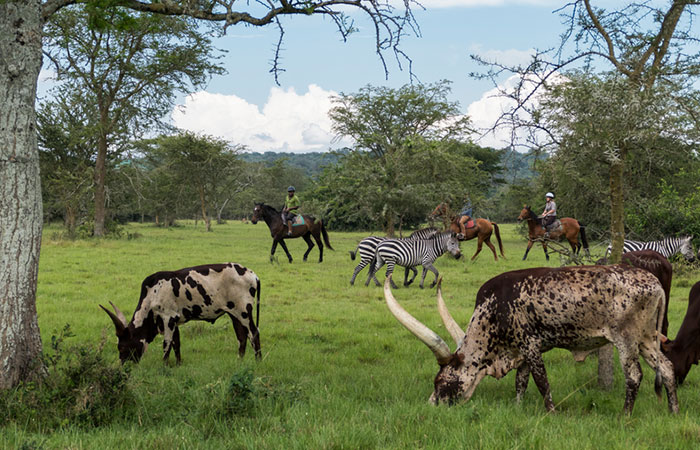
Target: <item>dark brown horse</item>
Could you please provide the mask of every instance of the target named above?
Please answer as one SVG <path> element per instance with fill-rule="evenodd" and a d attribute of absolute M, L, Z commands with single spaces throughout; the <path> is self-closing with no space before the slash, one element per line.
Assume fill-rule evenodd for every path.
<path fill-rule="evenodd" d="M 571 246 L 573 253 L 578 255 L 583 246 L 585 253 L 589 255 L 588 244 L 585 233 L 585 226 L 577 220 L 573 218 L 565 218 L 559 219 L 562 226 L 550 232 L 545 238 L 546 229 L 542 226 L 541 219 L 532 211 L 530 206 L 525 205 L 517 219 L 520 221 L 526 220 L 528 224 L 528 245 L 525 253 L 522 259 L 525 260 L 535 240 L 541 239 L 546 259 L 549 260 L 549 255 L 547 249 L 547 240 L 558 241 L 565 237 Z M 581 243 L 579 243 L 578 238 L 579 233 L 581 238 Z"/>
<path fill-rule="evenodd" d="M 498 260 L 496 250 L 490 239 L 494 229 L 500 252 L 502 257 L 505 258 L 499 228 L 497 224 L 488 220 L 479 218 L 481 219 L 474 219 L 475 226 L 465 230 L 463 241 L 478 238 L 477 249 L 471 260 L 474 260 L 481 250 L 484 243 L 490 248 L 496 261 Z M 445 228 L 459 234 L 463 233 L 459 224 L 459 216 L 453 212 L 447 202 L 441 202 L 433 211 L 430 215 L 431 218 L 442 217 Z"/>
<path fill-rule="evenodd" d="M 319 262 L 323 262 L 323 243 L 320 238 L 322 234 L 324 243 L 329 249 L 334 250 L 330 244 L 327 232 L 322 220 L 318 220 L 309 215 L 303 215 L 304 224 L 292 226 L 292 236 L 287 236 L 287 226 L 283 222 L 281 216 L 281 212 L 270 206 L 263 203 L 256 203 L 251 221 L 254 225 L 261 219 L 265 221 L 270 230 L 273 241 L 270 256 L 270 261 L 272 261 L 278 244 L 280 244 L 287 256 L 290 264 L 293 260 L 283 239 L 288 239 L 301 237 L 306 241 L 308 248 L 304 255 L 303 260 L 306 261 L 308 256 L 314 245 L 311 239 L 312 235 L 319 248 Z"/>

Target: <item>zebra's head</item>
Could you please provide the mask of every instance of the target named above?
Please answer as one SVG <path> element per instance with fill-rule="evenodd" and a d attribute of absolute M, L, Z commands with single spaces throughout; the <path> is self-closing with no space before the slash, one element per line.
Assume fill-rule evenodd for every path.
<path fill-rule="evenodd" d="M 692 243 L 692 239 L 691 235 L 686 237 L 682 238 L 682 242 L 678 252 L 688 261 L 691 262 L 695 260 L 696 256 L 693 249 Z M 700 258 L 700 250 L 698 253 L 698 258 Z"/>
<path fill-rule="evenodd" d="M 451 253 L 458 260 L 461 256 L 461 252 L 459 244 L 460 242 L 459 235 L 455 233 L 451 233 L 451 234 L 447 241 L 447 251 Z"/>

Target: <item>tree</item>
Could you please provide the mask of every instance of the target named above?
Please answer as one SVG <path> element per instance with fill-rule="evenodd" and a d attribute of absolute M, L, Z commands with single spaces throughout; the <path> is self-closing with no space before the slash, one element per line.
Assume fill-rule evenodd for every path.
<path fill-rule="evenodd" d="M 697 41 L 692 32 L 692 9 L 698 2 L 686 0 L 675 0 L 664 6 L 648 1 L 630 2 L 616 9 L 606 10 L 592 7 L 591 0 L 576 0 L 566 4 L 560 11 L 568 26 L 561 43 L 553 54 L 554 59 L 550 59 L 551 52 L 538 52 L 527 67 L 509 67 L 475 58 L 492 68 L 485 75 L 495 81 L 504 71 L 520 75 L 520 83 L 513 90 L 501 92 L 514 102 L 514 106 L 502 116 L 495 127 L 505 125 L 529 130 L 532 137 L 534 131 L 549 132 L 533 113 L 531 101 L 539 90 L 556 81 L 563 70 L 581 62 L 590 73 L 597 64 L 608 65 L 619 79 L 618 91 L 634 110 L 634 103 L 644 103 L 659 82 L 685 87 L 689 80 L 700 72 L 700 57 L 694 47 Z M 620 261 L 624 237 L 624 180 L 625 166 L 632 151 L 626 138 L 612 140 L 604 147 L 609 163 L 610 231 L 612 238 L 612 261 Z M 614 103 L 620 100 L 619 95 L 608 98 L 607 106 L 613 109 L 617 107 Z M 614 128 L 600 131 L 601 136 L 610 131 L 617 136 Z M 552 141 L 546 139 L 543 148 L 551 148 Z M 694 113 L 689 111 L 689 116 L 694 118 Z M 688 105 L 679 104 L 689 110 Z"/>
<path fill-rule="evenodd" d="M 429 85 L 405 86 L 397 90 L 384 87 L 367 86 L 355 94 L 339 96 L 329 114 L 333 122 L 333 129 L 338 135 L 351 137 L 355 142 L 354 150 L 341 158 L 342 174 L 332 170 L 321 183 L 332 187 L 331 191 L 338 195 L 332 207 L 337 218 L 345 217 L 357 223 L 360 214 L 383 226 L 388 235 L 393 235 L 397 222 L 401 225 L 407 219 L 425 218 L 431 203 L 436 203 L 441 196 L 454 195 L 462 200 L 470 188 L 478 184 L 478 172 L 476 160 L 466 153 L 467 148 L 468 118 L 460 114 L 458 104 L 447 100 L 450 89 L 447 81 Z"/>
<path fill-rule="evenodd" d="M 0 0 L 0 130 L 0 259 L 3 263 L 0 269 L 0 288 L 2 292 L 0 307 L 0 389 L 10 387 L 43 371 L 37 358 L 42 348 L 36 314 L 36 286 L 42 226 L 42 211 L 35 109 L 37 82 L 42 62 L 42 37 L 45 24 L 64 7 L 75 4 L 90 8 L 98 18 L 105 12 L 116 8 L 172 16 L 187 16 L 204 21 L 221 23 L 225 29 L 232 25 L 277 26 L 280 38 L 274 60 L 273 70 L 276 75 L 281 69 L 278 64 L 284 29 L 281 19 L 287 16 L 328 16 L 345 40 L 355 29 L 346 12 L 349 7 L 365 13 L 374 26 L 377 52 L 392 51 L 401 57 L 400 39 L 415 23 L 411 10 L 412 0 L 405 0 L 399 10 L 389 0 L 367 0 L 349 3 L 345 0 L 313 1 L 272 1 L 267 3 L 235 4 L 235 8 L 249 8 L 249 10 L 234 10 L 234 0 L 227 0 L 214 2 L 113 0 Z"/>
<path fill-rule="evenodd" d="M 185 92 L 204 85 L 211 75 L 223 73 L 223 69 L 209 60 L 215 59 L 210 40 L 197 31 L 197 24 L 185 18 L 164 16 L 153 16 L 116 9 L 108 10 L 98 18 L 90 11 L 70 7 L 56 14 L 45 28 L 46 39 L 51 43 L 46 52 L 57 71 L 59 83 L 58 92 L 73 94 L 82 93 L 86 101 L 95 104 L 95 133 L 97 137 L 94 177 L 94 236 L 103 236 L 105 230 L 107 173 L 110 160 L 123 151 L 130 134 L 136 137 L 158 125 L 171 108 L 177 92 Z"/>

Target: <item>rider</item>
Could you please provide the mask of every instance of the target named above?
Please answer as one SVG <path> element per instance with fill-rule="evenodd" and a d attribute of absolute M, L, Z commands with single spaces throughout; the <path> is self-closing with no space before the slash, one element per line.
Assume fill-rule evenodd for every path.
<path fill-rule="evenodd" d="M 293 212 L 298 210 L 300 206 L 300 202 L 299 198 L 295 194 L 295 189 L 292 185 L 287 188 L 288 195 L 285 199 L 284 207 L 282 211 L 282 218 L 283 222 L 287 225 L 288 230 L 287 235 L 290 236 L 292 235 L 292 220 L 294 216 Z"/>
<path fill-rule="evenodd" d="M 471 201 L 469 195 L 467 194 L 466 200 L 464 205 L 459 213 L 460 218 L 459 219 L 459 223 L 462 234 L 466 236 L 466 229 L 467 229 L 466 225 L 471 218 L 472 212 L 473 210 Z"/>
<path fill-rule="evenodd" d="M 556 219 L 556 204 L 553 199 L 554 199 L 554 194 L 548 191 L 545 196 L 546 200 L 546 204 L 543 212 L 541 216 L 542 220 L 542 225 L 547 232 L 547 227 L 553 223 Z M 547 238 L 548 231 L 545 236 Z"/>

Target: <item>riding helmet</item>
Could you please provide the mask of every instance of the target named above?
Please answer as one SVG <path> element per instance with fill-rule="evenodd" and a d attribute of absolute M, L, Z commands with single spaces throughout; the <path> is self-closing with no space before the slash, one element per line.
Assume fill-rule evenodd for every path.
<path fill-rule="evenodd" d="M 554 198 L 554 194 L 550 192 L 547 192 L 545 196 L 546 199 L 548 197 L 553 199 Z"/>
<path fill-rule="evenodd" d="M 289 186 L 287 190 L 289 192 L 295 192 L 295 190 L 294 186 Z"/>

